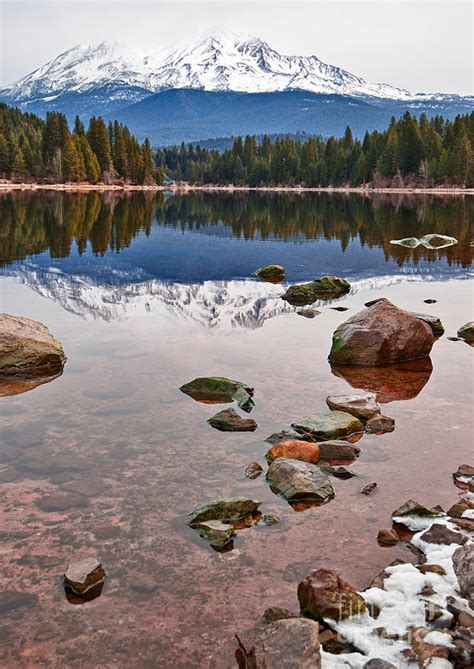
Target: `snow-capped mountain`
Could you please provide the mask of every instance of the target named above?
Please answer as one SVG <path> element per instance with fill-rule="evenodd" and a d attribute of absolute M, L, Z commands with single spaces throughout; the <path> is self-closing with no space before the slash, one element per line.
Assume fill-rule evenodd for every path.
<path fill-rule="evenodd" d="M 173 47 L 146 53 L 122 44 L 105 42 L 92 46 L 79 45 L 72 48 L 0 92 L 0 97 L 24 104 L 40 100 L 48 101 L 67 93 L 84 93 L 106 86 L 132 89 L 135 94 L 129 95 L 123 90 L 124 99 L 128 102 L 142 98 L 149 94 L 169 89 L 199 89 L 207 91 L 235 91 L 251 93 L 264 93 L 291 90 L 302 90 L 314 93 L 372 97 L 396 100 L 407 100 L 419 97 L 405 90 L 385 84 L 373 84 L 340 68 L 325 63 L 315 56 L 292 56 L 280 54 L 260 38 L 230 34 L 212 35 L 186 46 Z"/>

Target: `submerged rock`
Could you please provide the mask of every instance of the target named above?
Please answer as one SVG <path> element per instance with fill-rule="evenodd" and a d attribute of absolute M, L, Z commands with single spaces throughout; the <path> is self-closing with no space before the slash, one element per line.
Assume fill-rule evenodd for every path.
<path fill-rule="evenodd" d="M 361 420 L 367 420 L 380 411 L 380 408 L 376 400 L 376 394 L 364 392 L 362 393 L 357 393 L 341 395 L 331 395 L 326 398 L 326 403 L 331 410 L 339 410 L 350 414 Z"/>
<path fill-rule="evenodd" d="M 305 284 L 297 284 L 289 287 L 281 298 L 293 305 L 302 305 L 311 304 L 320 298 L 325 300 L 334 299 L 346 293 L 350 290 L 350 284 L 344 279 L 332 276 L 325 276 Z"/>
<path fill-rule="evenodd" d="M 217 403 L 229 403 L 235 400 L 243 410 L 250 412 L 254 403 L 252 399 L 254 389 L 241 382 L 223 377 L 200 377 L 180 387 L 179 390 L 199 402 L 212 404 Z"/>
<path fill-rule="evenodd" d="M 36 502 L 37 507 L 45 512 L 62 512 L 72 508 L 80 508 L 88 505 L 87 499 L 83 496 L 70 492 L 66 492 L 62 493 L 58 492 L 59 493 L 53 493 L 39 498 Z"/>
<path fill-rule="evenodd" d="M 393 418 L 380 414 L 376 414 L 369 419 L 366 424 L 366 432 L 374 434 L 381 434 L 393 431 L 395 427 L 395 421 Z"/>
<path fill-rule="evenodd" d="M 364 612 L 366 608 L 363 598 L 349 583 L 344 580 L 334 571 L 326 569 L 318 569 L 298 584 L 298 597 L 302 615 L 318 620 L 325 618 L 331 618 L 335 620 L 341 620 Z"/>
<path fill-rule="evenodd" d="M 334 333 L 332 346 L 329 357 L 330 362 L 337 365 L 372 367 L 389 365 L 425 357 L 429 355 L 434 342 L 434 337 L 430 327 L 424 322 L 415 316 L 395 306 L 387 300 L 381 300 L 372 306 L 360 312 L 340 325 Z"/>
<path fill-rule="evenodd" d="M 411 515 L 423 517 L 440 517 L 445 515 L 437 509 L 426 507 L 422 505 L 416 501 L 412 500 L 409 500 L 392 512 L 392 518 L 396 518 L 406 516 L 411 516 Z"/>
<path fill-rule="evenodd" d="M 258 269 L 254 273 L 254 275 L 266 281 L 273 283 L 279 283 L 283 281 L 285 276 L 285 268 L 281 265 L 271 264 Z"/>
<path fill-rule="evenodd" d="M 317 441 L 331 440 L 349 437 L 352 435 L 364 432 L 364 426 L 357 418 L 350 414 L 342 411 L 330 411 L 317 413 L 290 424 L 292 428 L 301 435 L 308 436 Z"/>
<path fill-rule="evenodd" d="M 191 527 L 197 528 L 202 523 L 209 520 L 219 520 L 231 522 L 241 520 L 244 516 L 257 512 L 261 502 L 256 500 L 244 497 L 231 497 L 210 503 L 195 510 L 186 516 L 186 524 Z"/>
<path fill-rule="evenodd" d="M 266 476 L 267 481 L 271 487 L 275 489 L 288 501 L 297 500 L 304 500 L 322 502 L 328 501 L 335 496 L 335 490 L 330 480 L 317 466 L 313 464 L 287 458 L 278 458 L 272 462 Z"/>
<path fill-rule="evenodd" d="M 458 336 L 466 341 L 470 342 L 474 342 L 474 321 L 471 321 L 460 327 L 457 333 Z"/>
<path fill-rule="evenodd" d="M 356 458 L 360 451 L 360 448 L 344 440 L 329 440 L 318 443 L 320 454 L 320 460 L 341 461 L 352 461 Z"/>
<path fill-rule="evenodd" d="M 218 413 L 206 421 L 214 428 L 221 431 L 229 431 L 233 432 L 238 431 L 254 431 L 258 426 L 256 422 L 252 419 L 242 419 L 233 408 L 229 408 Z"/>
<path fill-rule="evenodd" d="M 456 238 L 444 235 L 438 234 L 428 234 L 421 237 L 419 241 L 425 248 L 434 250 L 448 247 L 456 244 L 459 242 Z"/>
<path fill-rule="evenodd" d="M 288 440 L 279 443 L 271 447 L 267 452 L 265 457 L 270 463 L 279 458 L 287 458 L 316 464 L 319 460 L 319 446 L 315 443 L 298 440 Z"/>
<path fill-rule="evenodd" d="M 321 312 L 315 309 L 301 309 L 296 312 L 297 314 L 306 318 L 311 319 L 315 318 L 318 314 L 319 316 Z"/>
<path fill-rule="evenodd" d="M 262 466 L 258 463 L 254 462 L 248 464 L 244 471 L 244 475 L 245 477 L 250 479 L 254 479 L 260 476 L 263 471 L 263 470 Z"/>
<path fill-rule="evenodd" d="M 297 617 L 283 619 L 279 619 L 273 622 L 263 622 L 251 629 L 236 634 L 239 647 L 236 653 L 237 665 L 241 669 L 321 669 L 321 662 L 319 636 L 319 625 L 314 621 Z"/>
<path fill-rule="evenodd" d="M 24 375 L 32 377 L 58 373 L 62 368 L 66 359 L 61 343 L 53 337 L 48 328 L 40 322 L 26 318 L 13 316 L 3 313 L 0 317 L 0 375 Z"/>
<path fill-rule="evenodd" d="M 74 562 L 69 565 L 64 576 L 64 584 L 77 594 L 82 595 L 105 581 L 106 573 L 101 563 L 94 557 L 88 557 Z"/>
<path fill-rule="evenodd" d="M 35 594 L 11 590 L 0 591 L 0 614 L 6 614 L 18 609 L 28 608 L 37 605 L 38 601 L 37 595 Z"/>
<path fill-rule="evenodd" d="M 428 324 L 431 329 L 434 336 L 439 337 L 443 335 L 445 331 L 444 327 L 441 321 L 438 317 L 427 314 L 411 312 L 414 316 L 418 318 Z"/>
<path fill-rule="evenodd" d="M 414 237 L 410 237 L 408 238 L 404 238 L 397 240 L 391 240 L 390 243 L 395 245 L 399 245 L 404 247 L 413 249 L 416 248 L 420 245 L 420 241 L 418 238 Z"/>

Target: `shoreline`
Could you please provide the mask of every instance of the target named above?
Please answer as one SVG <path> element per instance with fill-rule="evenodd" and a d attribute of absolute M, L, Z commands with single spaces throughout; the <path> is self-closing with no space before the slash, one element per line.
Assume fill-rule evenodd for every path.
<path fill-rule="evenodd" d="M 166 192 L 179 193 L 202 192 L 225 192 L 229 193 L 244 192 L 290 193 L 299 194 L 303 193 L 356 194 L 368 196 L 382 194 L 417 195 L 444 195 L 455 196 L 474 195 L 474 188 L 438 187 L 426 188 L 413 188 L 407 187 L 383 188 L 342 187 L 264 186 L 255 187 L 231 185 L 193 185 L 184 183 L 169 185 L 118 185 L 79 183 L 51 184 L 27 183 L 0 183 L 0 192 L 19 191 L 28 191 L 33 192 L 42 190 L 64 192 Z"/>

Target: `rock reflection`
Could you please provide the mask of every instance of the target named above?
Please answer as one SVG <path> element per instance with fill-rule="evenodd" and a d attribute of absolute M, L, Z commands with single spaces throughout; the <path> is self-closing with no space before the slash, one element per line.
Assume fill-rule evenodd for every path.
<path fill-rule="evenodd" d="M 23 376 L 4 376 L 0 375 L 0 397 L 13 396 L 18 395 L 33 390 L 39 386 L 50 382 L 61 376 L 63 372 L 62 367 L 60 370 L 50 374 L 38 377 L 38 376 L 31 377 Z"/>
<path fill-rule="evenodd" d="M 90 602 L 99 597 L 102 592 L 104 585 L 103 581 L 96 586 L 90 589 L 85 593 L 81 595 L 76 593 L 70 588 L 68 586 L 64 586 L 64 590 L 66 599 L 70 604 L 75 605 L 82 605 Z"/>
<path fill-rule="evenodd" d="M 410 400 L 418 396 L 428 382 L 432 373 L 433 367 L 431 358 L 427 357 L 419 360 L 410 361 L 397 365 L 382 367 L 352 367 L 331 365 L 331 370 L 334 375 L 347 381 L 352 387 L 376 393 L 378 403 L 388 403 L 394 401 Z"/>

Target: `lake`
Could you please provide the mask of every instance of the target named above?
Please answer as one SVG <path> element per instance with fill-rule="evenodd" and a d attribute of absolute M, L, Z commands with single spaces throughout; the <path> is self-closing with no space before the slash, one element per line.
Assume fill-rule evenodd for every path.
<path fill-rule="evenodd" d="M 460 494 L 451 477 L 459 464 L 472 460 L 472 350 L 465 342 L 448 340 L 471 318 L 474 200 L 468 197 L 377 196 L 300 194 L 24 193 L 0 194 L 0 271 L 2 311 L 39 320 L 62 342 L 68 359 L 61 376 L 30 391 L 0 398 L 3 422 L 0 458 L 2 565 L 0 590 L 27 593 L 20 602 L 0 597 L 1 623 L 0 656 L 7 667 L 226 667 L 232 659 L 234 632 L 253 625 L 269 605 L 297 610 L 296 584 L 314 568 L 330 566 L 361 590 L 392 560 L 411 556 L 405 544 L 385 549 L 376 544 L 377 531 L 391 524 L 390 512 L 408 499 L 449 507 Z M 353 386 L 377 390 L 385 414 L 396 419 L 393 433 L 363 436 L 352 480 L 333 479 L 337 496 L 327 505 L 297 511 L 270 490 L 264 476 L 250 481 L 242 473 L 253 460 L 265 467 L 266 437 L 304 415 L 324 409 L 327 394 L 347 392 Z M 371 299 L 384 296 L 404 309 L 438 315 L 446 328 L 422 371 L 377 370 L 369 376 L 355 370 L 348 376 L 331 369 L 327 359 L 334 329 Z M 211 500 L 241 494 L 262 500 L 262 511 L 281 517 L 275 525 L 260 524 L 238 532 L 232 551 L 216 552 L 183 522 L 187 513 Z M 207 425 L 208 418 L 227 405 L 200 404 L 180 392 L 178 387 L 197 376 L 223 375 L 255 387 L 255 433 L 222 433 Z M 339 300 L 315 303 L 320 314 L 309 320 L 280 298 L 285 288 L 258 280 L 251 273 L 269 262 L 286 266 L 286 284 L 334 274 L 351 282 L 351 292 Z M 108 574 L 100 596 L 84 604 L 66 598 L 61 579 L 68 562 L 89 554 L 99 557 Z M 406 249 L 389 241 L 429 233 L 453 235 L 459 243 L 441 250 Z M 44 500 L 64 491 L 74 492 L 72 506 L 51 509 Z M 368 497 L 358 493 L 362 485 L 377 481 L 377 493 Z"/>

